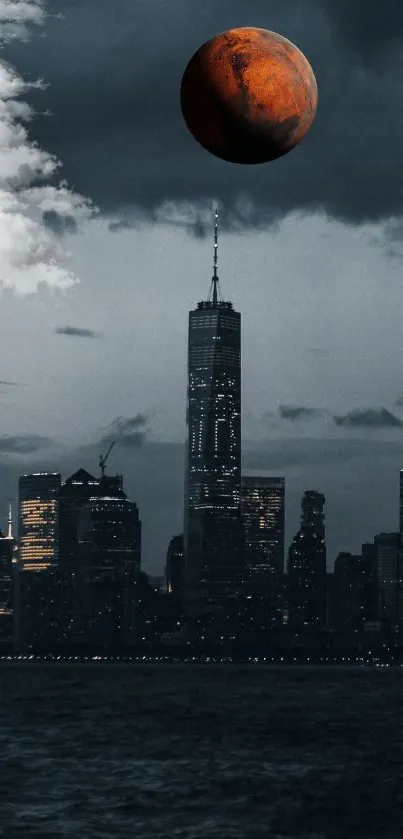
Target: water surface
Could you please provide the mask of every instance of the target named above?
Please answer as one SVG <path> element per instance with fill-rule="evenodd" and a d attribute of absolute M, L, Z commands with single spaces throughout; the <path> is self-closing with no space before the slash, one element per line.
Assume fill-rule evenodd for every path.
<path fill-rule="evenodd" d="M 0 665 L 0 836 L 11 839 L 67 837 L 73 839 L 205 839 L 359 839 L 403 839 L 403 671 L 331 668 L 277 668 L 207 665 L 35 665 Z"/>

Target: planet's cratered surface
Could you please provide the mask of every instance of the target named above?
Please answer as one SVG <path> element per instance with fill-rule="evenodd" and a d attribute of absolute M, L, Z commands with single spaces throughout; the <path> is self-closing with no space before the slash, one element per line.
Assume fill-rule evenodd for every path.
<path fill-rule="evenodd" d="M 258 164 L 274 160 L 290 151 L 303 139 L 314 121 L 318 99 L 317 85 L 314 73 L 307 59 L 297 47 L 281 35 L 265 29 L 244 27 L 228 30 L 216 36 L 201 46 L 188 63 L 181 83 L 181 106 L 183 117 L 191 133 L 202 147 L 223 160 L 243 164 Z"/>

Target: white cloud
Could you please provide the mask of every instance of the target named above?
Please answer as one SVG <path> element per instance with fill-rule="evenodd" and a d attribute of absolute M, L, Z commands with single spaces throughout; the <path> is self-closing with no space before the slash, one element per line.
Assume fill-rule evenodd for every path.
<path fill-rule="evenodd" d="M 15 293 L 24 295 L 35 293 L 42 284 L 65 290 L 78 280 L 64 265 L 68 254 L 61 245 L 59 238 L 43 220 L 43 213 L 55 212 L 61 216 L 79 222 L 90 217 L 94 210 L 89 200 L 69 190 L 65 181 L 57 182 L 57 174 L 60 164 L 58 160 L 30 140 L 26 126 L 33 114 L 31 108 L 19 98 L 33 85 L 25 83 L 16 70 L 4 61 L 0 61 L 0 289 L 11 288 Z M 24 39 L 28 37 L 30 28 L 33 24 L 42 25 L 46 19 L 42 0 L 0 0 L 0 44 L 16 38 Z M 37 81 L 34 86 L 44 88 L 43 82 Z"/>

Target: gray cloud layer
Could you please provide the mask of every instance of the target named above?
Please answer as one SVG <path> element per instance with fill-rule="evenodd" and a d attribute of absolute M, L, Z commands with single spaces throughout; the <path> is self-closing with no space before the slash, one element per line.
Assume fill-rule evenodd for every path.
<path fill-rule="evenodd" d="M 279 418 L 292 422 L 307 421 L 320 417 L 330 417 L 335 425 L 340 428 L 371 428 L 378 429 L 397 428 L 403 426 L 403 422 L 390 411 L 384 407 L 378 408 L 355 408 L 343 415 L 339 416 L 336 415 L 332 416 L 329 411 L 310 407 L 300 406 L 290 406 L 280 405 L 278 410 Z M 402 404 L 397 400 L 396 405 Z"/>
<path fill-rule="evenodd" d="M 30 435 L 4 435 L 0 437 L 0 453 L 7 454 L 28 455 L 45 449 L 51 446 L 53 442 L 50 438 L 36 434 Z"/>
<path fill-rule="evenodd" d="M 384 408 L 378 409 L 355 409 L 343 416 L 333 417 L 337 426 L 348 428 L 395 428 L 403 426 L 403 422 L 388 410 Z"/>
<path fill-rule="evenodd" d="M 318 409 L 302 406 L 292 406 L 280 405 L 278 411 L 281 418 L 287 420 L 294 421 L 310 419 L 320 416 L 324 413 Z"/>
<path fill-rule="evenodd" d="M 64 326 L 62 327 L 58 327 L 54 329 L 54 333 L 59 335 L 63 335 L 72 337 L 87 338 L 93 338 L 97 337 L 97 333 L 91 329 L 85 328 L 81 328 L 69 326 Z"/>
<path fill-rule="evenodd" d="M 124 213 L 123 225 L 130 207 L 152 216 L 164 201 L 202 202 L 216 196 L 223 204 L 223 223 L 236 220 L 246 226 L 272 221 L 293 209 L 320 210 L 353 223 L 401 214 L 403 206 L 403 181 L 395 175 L 400 166 L 403 141 L 403 119 L 396 107 L 401 93 L 403 14 L 398 0 L 386 0 L 380 10 L 376 0 L 312 0 L 308 8 L 296 0 L 250 0 L 246 10 L 242 0 L 208 0 L 190 7 L 186 0 L 177 0 L 174 17 L 170 4 L 152 0 L 147 3 L 119 0 L 119 14 L 111 0 L 54 0 L 55 17 L 47 22 L 47 39 L 37 39 L 28 44 L 10 44 L 4 53 L 29 79 L 41 74 L 51 86 L 46 92 L 46 104 L 53 116 L 38 116 L 31 127 L 33 137 L 64 161 L 64 174 L 76 189 L 92 198 L 105 213 Z M 251 24 L 278 30 L 296 42 L 310 59 L 318 79 L 320 98 L 318 116 L 311 132 L 298 149 L 278 162 L 261 167 L 234 166 L 217 160 L 198 147 L 182 122 L 179 105 L 179 89 L 182 73 L 189 58 L 204 39 L 228 27 Z M 29 97 L 39 110 L 44 107 L 44 93 L 32 90 Z M 47 222 L 60 227 L 59 221 L 54 217 Z M 57 20 L 57 13 L 64 13 L 64 21 Z"/>
<path fill-rule="evenodd" d="M 107 432 L 101 439 L 101 445 L 109 445 L 114 441 L 120 446 L 127 448 L 136 448 L 142 445 L 146 441 L 148 430 L 148 418 L 142 414 L 138 414 L 131 418 L 125 418 L 119 417 L 114 420 Z"/>

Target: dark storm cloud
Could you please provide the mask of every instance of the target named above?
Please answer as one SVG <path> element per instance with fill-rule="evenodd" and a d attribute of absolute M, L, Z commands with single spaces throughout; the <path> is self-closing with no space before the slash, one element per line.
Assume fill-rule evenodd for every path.
<path fill-rule="evenodd" d="M 403 426 L 403 422 L 388 410 L 384 408 L 378 409 L 355 409 L 343 416 L 337 416 L 333 417 L 335 424 L 340 427 L 351 428 L 395 428 Z"/>
<path fill-rule="evenodd" d="M 294 209 L 313 211 L 320 209 L 333 216 L 353 223 L 399 216 L 403 207 L 403 181 L 400 177 L 403 119 L 396 104 L 400 101 L 403 58 L 396 52 L 391 66 L 387 47 L 401 35 L 403 8 L 397 1 L 357 0 L 312 0 L 308 5 L 295 0 L 250 0 L 246 8 L 243 0 L 206 0 L 198 4 L 176 0 L 174 16 L 171 4 L 156 0 L 119 0 L 119 14 L 109 0 L 53 0 L 52 12 L 64 14 L 64 19 L 49 18 L 46 38 L 34 37 L 29 44 L 12 43 L 4 49 L 4 57 L 16 65 L 29 80 L 41 75 L 49 84 L 47 91 L 30 91 L 31 101 L 39 111 L 50 110 L 51 116 L 38 115 L 29 127 L 33 138 L 63 161 L 63 175 L 76 190 L 91 197 L 105 214 L 123 216 L 124 227 L 128 214 L 154 217 L 155 209 L 165 201 L 201 205 L 215 196 L 222 202 L 222 224 L 250 227 L 275 221 Z M 310 60 L 317 75 L 320 97 L 318 113 L 312 130 L 300 147 L 276 163 L 255 167 L 235 166 L 215 159 L 196 144 L 182 121 L 179 105 L 179 90 L 182 73 L 191 55 L 206 39 L 230 26 L 256 25 L 277 30 L 296 42 Z M 377 64 L 370 60 L 376 54 Z"/>
<path fill-rule="evenodd" d="M 53 330 L 55 334 L 81 338 L 95 338 L 99 335 L 94 331 L 90 329 L 86 328 L 81 328 L 69 326 L 65 326 L 63 327 L 58 327 Z"/>
<path fill-rule="evenodd" d="M 209 225 L 198 212 L 190 211 L 189 217 L 185 219 L 171 214 L 171 212 L 159 212 L 151 211 L 147 216 L 141 215 L 137 211 L 135 217 L 131 216 L 121 218 L 117 221 L 108 222 L 108 228 L 110 232 L 115 233 L 125 230 L 134 230 L 139 229 L 141 223 L 148 222 L 161 222 L 164 224 L 182 228 L 191 236 L 198 239 L 205 239 L 207 235 L 211 230 L 211 217 Z"/>
<path fill-rule="evenodd" d="M 47 211 L 43 213 L 43 220 L 46 226 L 54 233 L 59 236 L 62 236 L 68 233 L 77 233 L 77 222 L 72 216 L 63 216 L 53 210 L 51 211 Z"/>
<path fill-rule="evenodd" d="M 280 405 L 278 411 L 281 418 L 292 421 L 296 421 L 310 419 L 323 415 L 323 411 L 313 408 L 302 406 L 292 406 Z"/>
<path fill-rule="evenodd" d="M 326 0 L 327 12 L 340 41 L 362 56 L 369 63 L 379 60 L 379 56 L 387 49 L 403 39 L 403 7 L 400 0 L 384 0 L 380 6 L 379 0 L 341 0 Z"/>
<path fill-rule="evenodd" d="M 148 418 L 142 414 L 138 414 L 131 418 L 125 418 L 119 417 L 115 419 L 101 440 L 101 445 L 106 446 L 114 442 L 121 446 L 128 448 L 136 448 L 142 445 L 146 441 L 148 432 Z"/>
<path fill-rule="evenodd" d="M 0 436 L 0 453 L 5 454 L 25 455 L 34 453 L 45 449 L 52 445 L 53 441 L 49 438 L 44 436 L 34 434 L 32 435 L 6 435 Z"/>

